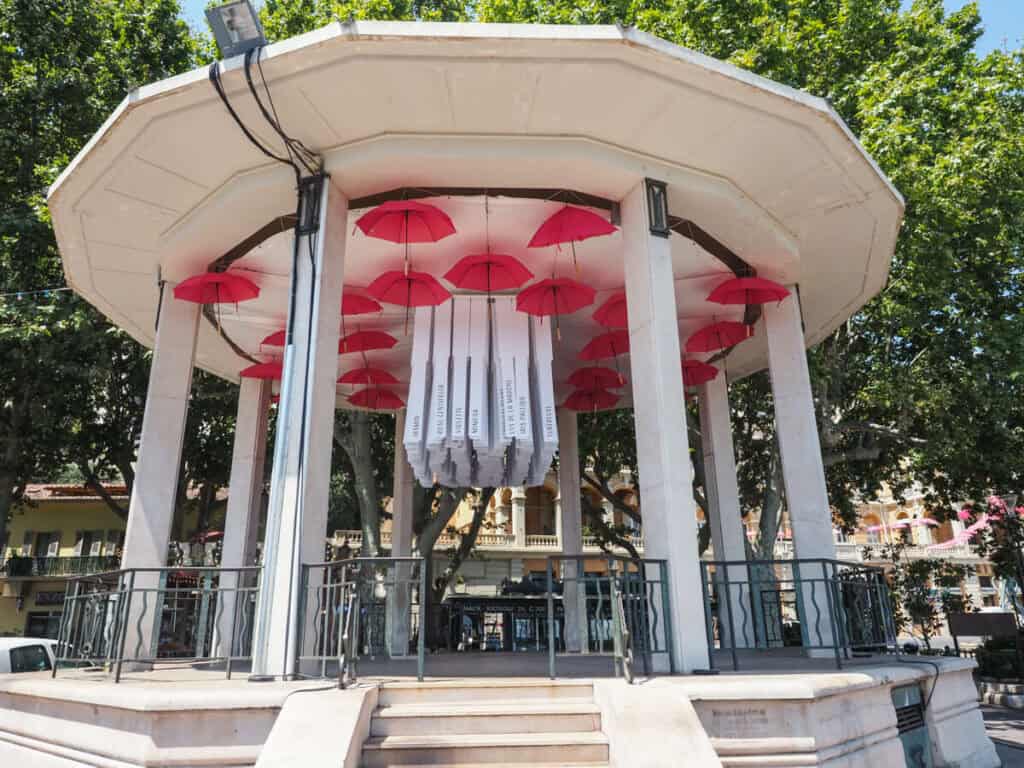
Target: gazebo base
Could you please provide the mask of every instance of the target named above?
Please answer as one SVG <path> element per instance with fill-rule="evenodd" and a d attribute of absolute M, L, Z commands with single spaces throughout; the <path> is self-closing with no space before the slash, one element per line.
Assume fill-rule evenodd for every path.
<path fill-rule="evenodd" d="M 183 669 L 126 674 L 119 685 L 96 673 L 63 672 L 56 679 L 40 674 L 8 676 L 0 682 L 0 764 L 52 768 L 80 765 L 126 768 L 137 766 L 282 766 L 359 765 L 368 758 L 361 752 L 377 708 L 411 695 L 435 714 L 437 704 L 455 709 L 468 719 L 508 706 L 538 706 L 529 702 L 588 701 L 608 744 L 608 765 L 635 768 L 680 766 L 686 748 L 687 766 L 907 766 L 892 691 L 914 685 L 922 690 L 923 720 L 934 766 L 996 768 L 1000 762 L 984 730 L 972 676 L 973 662 L 957 659 L 928 659 L 936 665 L 880 660 L 836 672 L 806 659 L 777 660 L 759 671 L 703 676 L 660 677 L 632 686 L 604 674 L 597 660 L 566 660 L 567 678 L 552 682 L 543 677 L 543 655 L 483 653 L 468 657 L 429 657 L 426 683 L 417 684 L 404 663 L 366 666 L 358 688 L 330 690 L 328 681 L 254 684 L 239 676 L 227 681 L 220 672 Z M 528 675 L 508 673 L 515 664 Z M 443 736 L 431 725 L 427 735 Z M 899 720 L 906 731 L 906 711 Z"/>

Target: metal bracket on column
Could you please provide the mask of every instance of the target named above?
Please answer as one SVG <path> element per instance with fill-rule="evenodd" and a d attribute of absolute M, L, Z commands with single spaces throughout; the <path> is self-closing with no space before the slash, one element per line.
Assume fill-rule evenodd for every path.
<path fill-rule="evenodd" d="M 298 236 L 314 234 L 320 229 L 320 208 L 324 183 L 327 177 L 325 173 L 302 178 L 299 183 L 298 190 L 298 203 L 296 227 L 295 231 Z"/>
<path fill-rule="evenodd" d="M 647 206 L 649 229 L 651 234 L 663 238 L 669 238 L 670 232 L 667 191 L 667 184 L 663 181 L 646 178 L 644 181 Z"/>

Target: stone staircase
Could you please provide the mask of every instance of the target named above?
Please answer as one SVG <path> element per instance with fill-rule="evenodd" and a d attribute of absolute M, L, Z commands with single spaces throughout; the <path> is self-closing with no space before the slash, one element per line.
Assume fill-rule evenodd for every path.
<path fill-rule="evenodd" d="M 362 768 L 387 768 L 393 766 L 431 766 L 441 768 L 608 768 L 608 741 L 601 729 L 601 718 L 590 681 L 505 680 L 484 679 L 417 683 L 387 683 L 380 688 L 378 706 L 371 719 L 370 736 L 363 745 Z"/>

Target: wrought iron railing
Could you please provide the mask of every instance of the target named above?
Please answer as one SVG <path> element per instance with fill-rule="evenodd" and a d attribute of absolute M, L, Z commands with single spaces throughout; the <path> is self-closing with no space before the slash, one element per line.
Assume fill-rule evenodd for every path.
<path fill-rule="evenodd" d="M 120 681 L 125 664 L 147 668 L 158 665 L 223 665 L 228 678 L 238 666 L 251 661 L 252 626 L 261 569 L 253 568 L 175 568 L 129 569 L 71 578 L 68 583 L 60 625 L 54 674 L 62 667 L 98 666 L 113 672 L 115 683 Z"/>
<path fill-rule="evenodd" d="M 120 557 L 115 555 L 107 556 L 28 557 L 18 556 L 10 557 L 0 563 L 0 573 L 10 578 L 55 577 L 75 576 L 110 571 L 116 569 L 120 563 Z"/>
<path fill-rule="evenodd" d="M 424 671 L 425 629 L 421 620 L 421 604 L 427 588 L 423 557 L 377 557 L 352 559 L 303 566 L 303 597 L 301 602 L 297 651 L 297 668 L 300 674 L 320 677 L 337 676 L 340 686 L 344 687 L 357 679 L 359 659 L 407 657 L 415 654 L 418 679 L 423 680 Z"/>
<path fill-rule="evenodd" d="M 806 652 L 834 657 L 837 668 L 856 654 L 884 652 L 896 649 L 896 630 L 888 585 L 883 568 L 829 559 L 793 559 L 786 560 L 728 561 L 706 561 L 702 563 L 702 580 L 709 653 L 714 668 L 716 652 L 729 654 L 734 669 L 739 669 L 741 661 L 756 653 L 777 652 L 798 648 Z"/>
<path fill-rule="evenodd" d="M 638 655 L 645 675 L 651 675 L 660 660 L 663 671 L 676 672 L 670 605 L 670 593 L 666 561 L 606 555 L 600 559 L 602 569 L 587 572 L 586 567 L 596 562 L 593 556 L 550 555 L 547 559 L 548 638 L 549 674 L 553 680 L 557 675 L 558 654 L 611 655 L 615 674 L 623 674 L 632 681 L 634 654 Z M 555 602 L 557 595 L 561 598 L 565 626 L 560 626 L 555 617 Z"/>

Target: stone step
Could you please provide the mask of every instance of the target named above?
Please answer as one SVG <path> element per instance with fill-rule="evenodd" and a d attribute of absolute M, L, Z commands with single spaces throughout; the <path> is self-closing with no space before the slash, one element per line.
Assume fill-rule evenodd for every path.
<path fill-rule="evenodd" d="M 440 765 L 523 766 L 551 765 L 555 766 L 606 765 L 608 760 L 608 743 L 603 733 L 582 733 L 535 734 L 529 733 L 501 734 L 473 734 L 370 737 L 363 745 L 362 768 L 387 768 L 395 766 L 436 766 Z"/>
<path fill-rule="evenodd" d="M 591 701 L 567 698 L 536 702 L 479 703 L 467 704 L 433 704 L 401 705 L 377 709 L 371 723 L 371 736 L 396 736 L 458 734 L 536 733 L 568 733 L 601 731 L 600 709 Z"/>
<path fill-rule="evenodd" d="M 558 681 L 538 680 L 513 680 L 480 679 L 476 680 L 465 680 L 385 683 L 380 687 L 378 704 L 382 707 L 416 704 L 450 704 L 491 702 L 495 703 L 548 701 L 558 699 L 578 699 L 593 700 L 593 685 L 590 681 L 562 680 Z"/>

